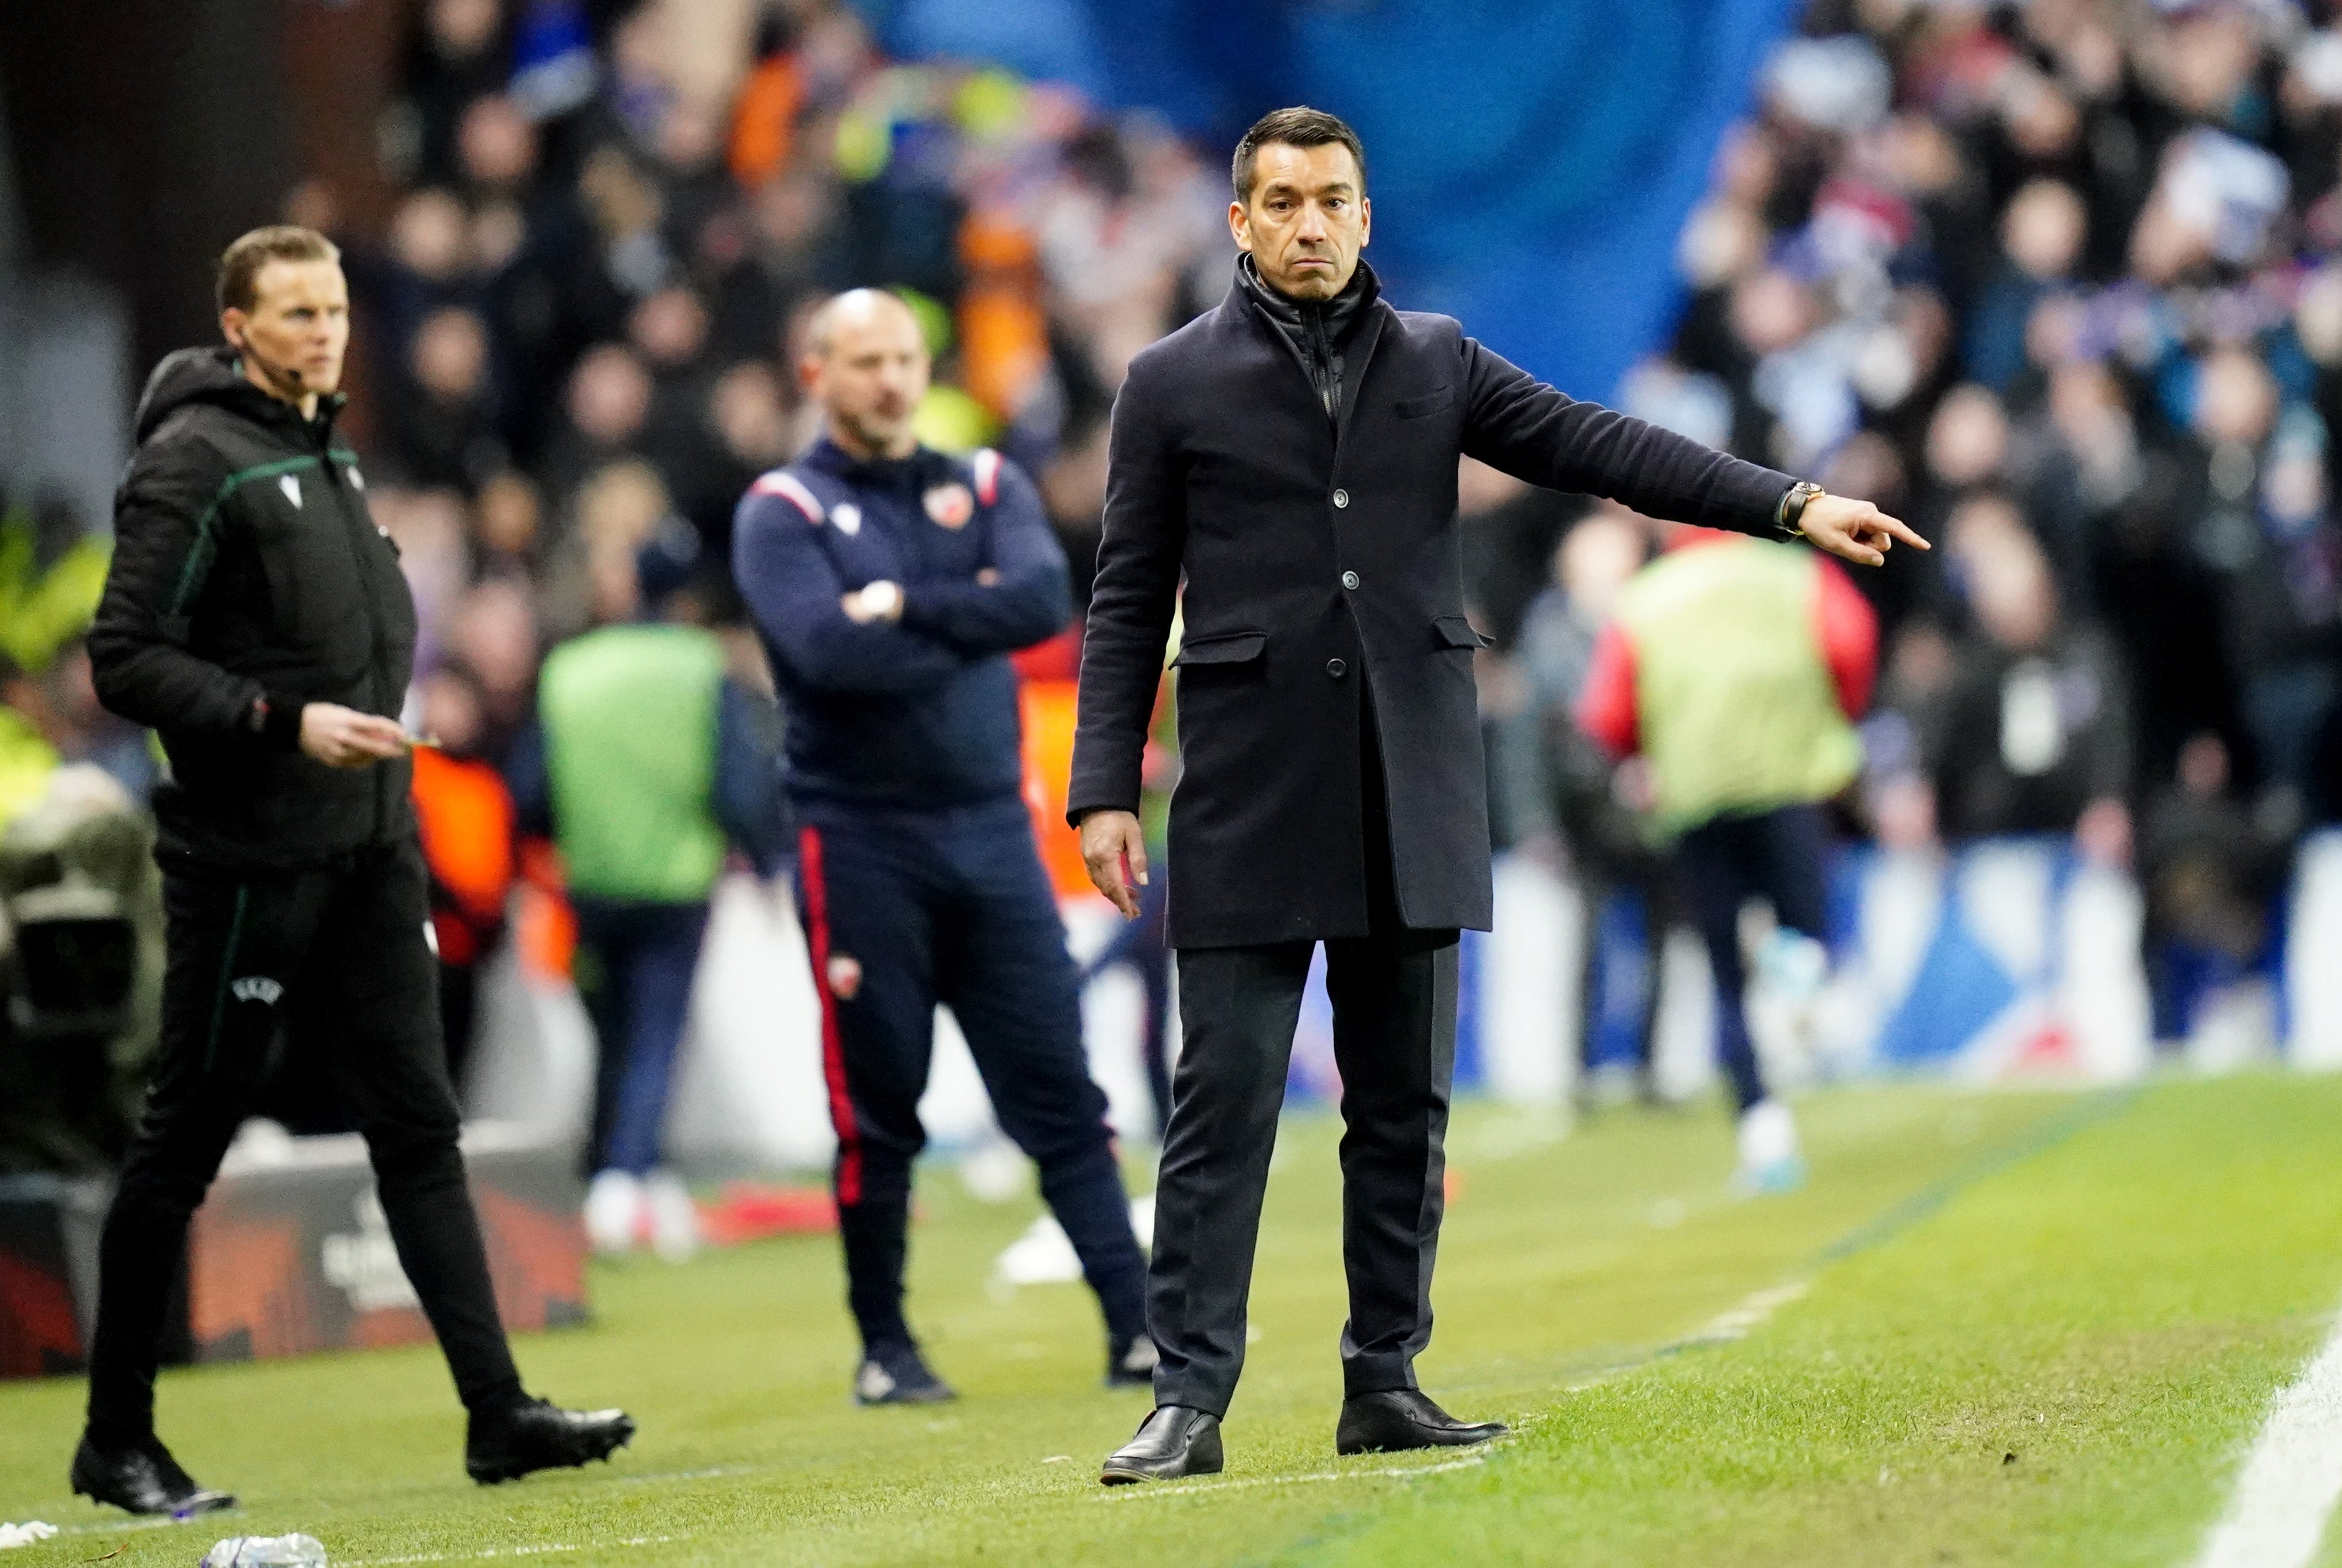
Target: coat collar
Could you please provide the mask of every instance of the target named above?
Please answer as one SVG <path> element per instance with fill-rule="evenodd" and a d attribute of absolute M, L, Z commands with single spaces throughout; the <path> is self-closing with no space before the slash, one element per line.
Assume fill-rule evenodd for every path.
<path fill-rule="evenodd" d="M 1291 334 L 1312 321 L 1321 323 L 1327 336 L 1338 341 L 1366 314 L 1380 296 L 1378 277 L 1361 257 L 1350 281 L 1338 295 L 1326 301 L 1299 301 L 1280 293 L 1261 278 L 1250 253 L 1240 252 L 1236 257 L 1235 292 L 1242 295 L 1258 314 L 1278 328 Z"/>
<path fill-rule="evenodd" d="M 320 447 L 330 447 L 335 420 L 347 398 L 338 392 L 320 397 L 316 416 L 305 419 L 295 405 L 267 395 L 245 377 L 236 351 L 221 344 L 176 351 L 165 358 L 155 369 L 140 399 L 135 425 L 136 438 L 144 442 L 177 409 L 195 401 L 214 404 L 255 425 L 270 427 L 293 439 L 311 441 Z"/>
<path fill-rule="evenodd" d="M 1374 353 L 1385 328 L 1396 313 L 1383 297 L 1378 277 L 1362 256 L 1345 297 L 1355 295 L 1354 320 L 1343 347 L 1345 391 L 1336 434 L 1336 448 L 1350 428 Z M 1234 280 L 1219 309 L 1219 316 L 1230 327 L 1262 333 L 1284 353 L 1291 353 L 1292 337 L 1283 323 L 1272 316 L 1262 297 L 1284 300 L 1249 274 L 1249 254 L 1238 253 Z M 1296 305 L 1296 310 L 1312 307 Z"/>

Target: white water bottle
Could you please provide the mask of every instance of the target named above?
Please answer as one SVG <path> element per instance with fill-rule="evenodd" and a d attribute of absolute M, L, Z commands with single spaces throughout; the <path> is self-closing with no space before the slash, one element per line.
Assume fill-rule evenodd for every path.
<path fill-rule="evenodd" d="M 325 1568 L 328 1561 L 325 1547 L 315 1538 L 298 1533 L 277 1537 L 237 1537 L 218 1541 L 202 1559 L 198 1568 Z"/>

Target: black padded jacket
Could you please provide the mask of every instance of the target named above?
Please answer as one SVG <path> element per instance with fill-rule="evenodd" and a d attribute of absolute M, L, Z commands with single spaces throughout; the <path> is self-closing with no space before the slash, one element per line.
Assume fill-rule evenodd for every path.
<path fill-rule="evenodd" d="M 356 769 L 329 769 L 299 750 L 300 709 L 317 700 L 396 718 L 412 674 L 417 620 L 394 543 L 371 520 L 356 456 L 334 437 L 338 399 L 326 399 L 314 419 L 248 383 L 229 349 L 185 349 L 165 357 L 148 382 L 136 416 L 137 450 L 116 493 L 115 556 L 88 643 L 96 689 L 107 709 L 158 732 L 170 773 L 155 793 L 159 857 L 239 871 L 307 869 L 415 832 L 406 758 Z"/>

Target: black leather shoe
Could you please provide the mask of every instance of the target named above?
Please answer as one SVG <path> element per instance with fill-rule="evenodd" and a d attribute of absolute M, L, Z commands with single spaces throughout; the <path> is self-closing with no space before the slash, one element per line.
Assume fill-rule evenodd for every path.
<path fill-rule="evenodd" d="M 635 1421 L 620 1410 L 578 1412 L 561 1409 L 542 1400 L 533 1399 L 493 1416 L 474 1415 L 469 1423 L 465 1452 L 465 1470 L 481 1485 L 499 1484 L 546 1468 L 578 1467 L 603 1459 L 629 1442 L 636 1431 Z"/>
<path fill-rule="evenodd" d="M 1501 1422 L 1457 1422 L 1418 1390 L 1399 1390 L 1356 1395 L 1346 1399 L 1336 1430 L 1336 1452 L 1346 1454 L 1475 1445 L 1506 1434 L 1508 1428 Z"/>
<path fill-rule="evenodd" d="M 186 1517 L 235 1507 L 235 1500 L 232 1495 L 202 1488 L 181 1468 L 159 1441 L 151 1437 L 136 1446 L 103 1449 L 85 1435 L 72 1461 L 70 1477 L 73 1493 L 135 1514 Z"/>
<path fill-rule="evenodd" d="M 1221 1473 L 1224 1464 L 1219 1416 L 1188 1407 L 1161 1406 L 1146 1418 L 1132 1441 L 1110 1455 L 1105 1462 L 1100 1478 L 1103 1484 L 1112 1485 Z"/>
<path fill-rule="evenodd" d="M 1157 1348 L 1148 1335 L 1141 1334 L 1130 1340 L 1110 1343 L 1106 1385 L 1112 1389 L 1151 1387 L 1154 1371 L 1160 1359 Z"/>

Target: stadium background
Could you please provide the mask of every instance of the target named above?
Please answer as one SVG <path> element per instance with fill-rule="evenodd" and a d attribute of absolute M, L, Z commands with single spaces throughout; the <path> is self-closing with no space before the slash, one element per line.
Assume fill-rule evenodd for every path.
<path fill-rule="evenodd" d="M 208 337 L 207 265 L 224 236 L 275 216 L 317 223 L 346 245 L 359 315 L 349 419 L 424 612 L 422 727 L 468 696 L 481 717 L 466 749 L 493 763 L 528 711 L 538 658 L 593 618 L 596 563 L 679 518 L 698 540 L 706 614 L 737 620 L 723 567 L 733 500 L 812 431 L 788 367 L 807 306 L 831 288 L 873 282 L 916 291 L 939 353 L 925 429 L 946 447 L 996 443 L 1036 473 L 1080 578 L 1096 539 L 1106 406 L 1130 353 L 1217 297 L 1228 264 L 1219 151 L 1261 106 L 1296 98 L 1338 106 L 1367 136 L 1380 217 L 1374 258 L 1402 301 L 1441 310 L 1554 381 L 1899 510 L 1947 548 L 1865 579 L 1887 628 L 1864 786 L 1845 803 L 1833 979 L 1759 1003 L 1766 1044 L 1792 1081 L 1917 1062 L 2119 1078 L 2177 1049 L 2213 1061 L 2342 1056 L 2342 990 L 2297 954 L 2328 940 L 2342 864 L 2318 830 L 2337 811 L 2335 444 L 2342 312 L 2335 201 L 2342 51 L 2317 5 L 1810 5 L 1731 0 L 1644 9 L 1622 30 L 1594 7 L 819 4 L 364 1 L 135 9 L 102 37 L 65 7 L 29 7 L 0 76 L 11 150 L 5 396 L 9 678 L 0 811 L 32 806 L 58 760 L 94 760 L 139 797 L 153 777 L 141 740 L 95 709 L 73 635 L 94 589 L 137 373 L 170 347 Z M 1499 647 L 1483 660 L 1506 917 L 1474 950 L 1461 1074 L 1516 1099 L 1559 1101 L 1572 1087 L 1582 972 L 1634 988 L 1636 909 L 1584 906 L 1504 762 L 1543 691 L 1535 618 L 1566 618 L 1553 551 L 1586 503 L 1467 472 L 1471 603 Z M 818 1162 L 807 995 L 765 904 L 728 897 L 712 947 L 678 1142 L 701 1166 Z M 475 1093 L 495 1114 L 565 1122 L 590 1046 L 558 993 L 564 940 L 554 877 L 523 877 Z M 1069 723 L 1073 636 L 1026 658 L 1035 819 L 1083 944 L 1102 930 L 1054 807 Z M 1708 997 L 1688 939 L 1666 950 L 1659 1040 L 1669 1094 L 1704 1083 Z M 1143 1127 L 1131 989 L 1111 975 L 1092 996 L 1094 1050 L 1126 1126 Z M 1977 598 L 2050 599 L 2040 658 L 2018 658 Z M 2011 682 L 2033 671 L 2057 694 L 2033 753 L 2008 731 Z M 982 1131 L 969 1074 L 948 1069 L 934 1108 L 948 1131 Z M 1330 1089 L 1321 1011 L 1296 1058 L 1296 1088 Z M 1593 940 L 1602 963 L 1551 962 Z"/>

